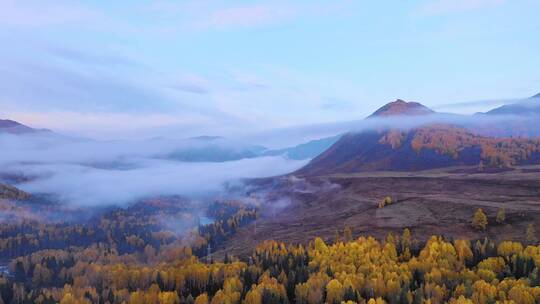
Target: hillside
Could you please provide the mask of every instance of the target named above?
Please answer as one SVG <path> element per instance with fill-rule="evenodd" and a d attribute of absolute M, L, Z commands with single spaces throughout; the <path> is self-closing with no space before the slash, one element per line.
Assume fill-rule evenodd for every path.
<path fill-rule="evenodd" d="M 536 139 L 506 138 L 494 138 L 476 135 L 463 128 L 447 125 L 429 125 L 407 131 L 394 130 L 376 131 L 367 131 L 359 133 L 351 133 L 344 136 L 328 150 L 297 172 L 302 175 L 337 173 L 347 173 L 363 171 L 414 171 L 461 165 L 476 165 L 481 164 L 486 167 L 508 167 L 519 164 L 530 164 L 540 162 L 540 140 Z"/>
<path fill-rule="evenodd" d="M 0 199 L 15 200 L 25 200 L 31 197 L 28 193 L 27 193 L 12 186 L 1 184 L 0 185 Z"/>
<path fill-rule="evenodd" d="M 286 155 L 289 159 L 300 160 L 313 158 L 319 155 L 330 147 L 336 142 L 337 142 L 341 135 L 329 137 L 314 140 L 291 147 L 283 148 L 284 149 L 268 150 L 263 152 L 262 155 L 265 156 Z"/>
<path fill-rule="evenodd" d="M 485 114 L 492 115 L 518 115 L 522 116 L 531 115 L 540 115 L 540 93 L 526 99 L 515 103 L 504 105 L 486 112 Z"/>
<path fill-rule="evenodd" d="M 433 233 L 449 237 L 475 239 L 487 237 L 499 240 L 525 240 L 525 230 L 530 223 L 540 228 L 540 165 L 516 167 L 503 172 L 472 172 L 477 166 L 445 168 L 412 172 L 381 172 L 343 173 L 323 176 L 285 177 L 262 180 L 252 183 L 269 203 L 267 209 L 261 211 L 257 223 L 241 228 L 223 248 L 223 253 L 236 254 L 249 253 L 255 245 L 269 238 L 287 242 L 306 243 L 317 235 L 328 241 L 335 241 L 335 231 L 349 226 L 355 235 L 371 235 L 383 240 L 388 232 L 401 233 L 403 228 L 409 228 L 418 239 L 427 240 Z M 489 219 L 488 231 L 479 231 L 471 227 L 471 220 L 476 209 L 482 207 Z M 497 224 L 495 218 L 499 208 L 506 208 L 506 224 Z M 378 208 L 378 203 L 389 195 L 394 203 L 383 208 Z M 274 206 L 285 200 L 290 203 L 276 212 Z M 252 195 L 257 195 L 257 191 L 251 191 Z M 266 194 L 271 188 L 271 195 Z"/>
<path fill-rule="evenodd" d="M 461 165 L 479 165 L 483 167 L 500 168 L 523 164 L 532 164 L 540 162 L 540 139 L 512 138 L 497 138 L 475 134 L 466 128 L 448 124 L 429 124 L 408 130 L 390 129 L 369 130 L 346 134 L 326 151 L 311 161 L 308 165 L 296 173 L 303 175 L 316 175 L 334 173 L 347 173 L 365 171 L 415 171 Z M 382 107 L 369 117 L 396 115 L 414 115 L 434 113 L 426 107 L 416 103 L 408 103 L 398 100 Z"/>

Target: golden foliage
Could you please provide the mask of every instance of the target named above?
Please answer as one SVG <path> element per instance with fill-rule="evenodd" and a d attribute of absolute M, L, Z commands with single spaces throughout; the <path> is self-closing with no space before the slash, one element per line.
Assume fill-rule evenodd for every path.
<path fill-rule="evenodd" d="M 418 153 L 423 149 L 431 149 L 441 154 L 449 155 L 456 160 L 465 149 L 477 147 L 480 148 L 481 160 L 481 164 L 493 167 L 509 167 L 526 160 L 533 154 L 540 152 L 540 140 L 536 139 L 514 138 L 498 138 L 486 137 L 474 134 L 463 128 L 447 125 L 438 124 L 416 129 L 411 144 L 412 148 Z"/>
<path fill-rule="evenodd" d="M 30 280 L 23 283 L 0 277 L 0 291 L 10 290 L 12 303 L 58 303 L 165 304 L 188 303 L 201 304 L 326 303 L 540 303 L 540 246 L 524 246 L 517 242 L 506 241 L 496 245 L 488 240 L 476 241 L 473 249 L 469 240 L 459 239 L 451 241 L 439 236 L 433 236 L 422 246 L 412 239 L 411 232 L 406 228 L 401 235 L 389 234 L 384 242 L 365 236 L 328 245 L 318 237 L 306 247 L 270 241 L 261 242 L 247 262 L 236 261 L 204 263 L 193 256 L 185 254 L 172 261 L 158 261 L 163 256 L 159 249 L 155 253 L 155 261 L 149 264 L 144 256 L 138 259 L 128 255 L 123 256 L 104 248 L 57 250 L 44 251 L 16 259 L 14 268 L 28 275 Z M 60 288 L 57 282 L 69 283 Z M 30 284 L 32 289 L 25 288 L 25 284 Z"/>
<path fill-rule="evenodd" d="M 488 222 L 488 220 L 482 209 L 483 208 L 478 208 L 473 216 L 472 225 L 475 229 L 481 230 L 485 230 L 487 226 Z"/>

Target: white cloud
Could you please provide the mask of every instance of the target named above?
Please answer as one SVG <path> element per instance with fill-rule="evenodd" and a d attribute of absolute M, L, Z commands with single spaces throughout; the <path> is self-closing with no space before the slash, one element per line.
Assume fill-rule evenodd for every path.
<path fill-rule="evenodd" d="M 213 12 L 203 19 L 196 22 L 195 25 L 198 28 L 203 28 L 222 29 L 242 27 L 250 27 L 270 24 L 287 18 L 294 14 L 292 8 L 284 6 L 258 5 L 254 5 L 250 6 L 241 6 L 222 9 Z"/>
<path fill-rule="evenodd" d="M 37 128 L 47 128 L 62 132 L 83 134 L 90 131 L 96 134 L 104 132 L 109 132 L 116 135 L 126 132 L 137 131 L 143 129 L 162 127 L 171 125 L 188 124 L 197 124 L 202 122 L 205 118 L 186 114 L 181 117 L 165 114 L 161 114 L 143 113 L 139 114 L 133 113 L 108 113 L 86 112 L 76 112 L 59 111 L 55 112 L 11 112 L 9 115 L 10 118 Z"/>
<path fill-rule="evenodd" d="M 436 15 L 459 12 L 481 9 L 495 7 L 504 4 L 507 0 L 431 0 L 423 5 L 418 9 L 418 13 L 422 15 Z"/>
<path fill-rule="evenodd" d="M 295 161 L 280 157 L 261 157 L 222 162 L 200 162 L 192 163 L 169 160 L 165 158 L 172 153 L 185 150 L 194 152 L 217 145 L 224 149 L 245 149 L 245 144 L 234 141 L 203 142 L 195 140 L 182 140 L 156 139 L 140 141 L 106 141 L 72 140 L 47 134 L 36 134 L 20 136 L 5 134 L 0 136 L 0 144 L 2 151 L 0 166 L 4 172 L 22 172 L 34 179 L 18 185 L 21 189 L 34 193 L 47 193 L 56 194 L 62 201 L 71 205 L 90 206 L 132 203 L 140 199 L 162 195 L 181 195 L 191 197 L 209 196 L 222 190 L 225 183 L 234 183 L 246 178 L 264 177 L 283 174 L 293 171 L 306 164 L 306 161 Z"/>
<path fill-rule="evenodd" d="M 210 82 L 206 79 L 200 76 L 193 74 L 187 73 L 180 76 L 173 80 L 173 82 L 170 86 L 170 88 L 184 92 L 196 94 L 208 94 L 211 90 L 210 86 Z"/>
<path fill-rule="evenodd" d="M 98 169 L 77 165 L 35 165 L 23 166 L 26 172 L 45 174 L 47 176 L 20 186 L 24 189 L 31 192 L 46 192 L 58 194 L 64 200 L 72 204 L 82 206 L 90 206 L 129 203 L 142 198 L 164 195 L 207 196 L 222 190 L 224 183 L 237 181 L 241 179 L 272 176 L 287 173 L 305 165 L 306 161 L 294 161 L 285 159 L 281 157 L 265 157 L 260 158 L 218 163 L 187 163 L 158 160 L 140 160 L 141 167 L 128 170 L 114 170 Z"/>
<path fill-rule="evenodd" d="M 31 27 L 50 26 L 68 24 L 82 24 L 102 18 L 102 15 L 98 12 L 84 7 L 73 5 L 73 2 L 51 1 L 44 2 L 34 1 L 4 0 L 0 2 L 0 24 L 22 27 Z"/>

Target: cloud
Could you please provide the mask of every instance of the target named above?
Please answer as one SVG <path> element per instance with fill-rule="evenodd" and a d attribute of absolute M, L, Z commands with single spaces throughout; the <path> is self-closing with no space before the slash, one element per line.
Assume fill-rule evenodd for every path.
<path fill-rule="evenodd" d="M 244 73 L 233 76 L 233 83 L 234 81 L 233 89 L 238 90 L 249 90 L 253 89 L 258 90 L 263 89 L 267 89 L 271 87 L 268 83 L 255 74 Z"/>
<path fill-rule="evenodd" d="M 226 69 L 202 73 L 181 70 L 149 68 L 147 62 L 136 57 L 127 57 L 120 51 L 108 48 L 94 51 L 6 34 L 11 44 L 10 48 L 0 50 L 0 117 L 18 119 L 33 126 L 73 133 L 78 130 L 83 136 L 96 136 L 105 138 L 141 136 L 134 131 L 143 130 L 150 136 L 159 136 L 158 131 L 164 131 L 165 135 L 174 133 L 186 136 L 205 135 L 227 135 L 236 131 L 252 131 L 278 127 L 298 121 L 298 114 L 305 118 L 307 112 L 314 113 L 309 104 L 315 93 L 309 88 L 309 96 L 288 87 L 296 85 L 297 79 L 287 79 L 272 72 L 256 68 L 237 70 Z M 284 116 L 279 106 L 286 104 L 291 110 Z M 125 136 L 119 133 L 126 130 Z"/>
<path fill-rule="evenodd" d="M 259 1 L 255 4 L 245 2 L 240 4 L 229 1 L 213 0 L 180 1 L 158 0 L 142 5 L 139 11 L 145 14 L 150 13 L 163 21 L 158 28 L 164 33 L 176 33 L 183 30 L 191 31 L 212 30 L 226 30 L 247 29 L 282 24 L 286 22 L 299 20 L 303 18 L 311 18 L 325 16 L 334 16 L 338 14 L 349 14 L 353 1 L 347 0 L 339 0 L 328 3 L 316 3 L 308 2 L 304 4 L 281 0 L 267 1 Z"/>
<path fill-rule="evenodd" d="M 322 105 L 321 103 L 321 108 L 325 110 L 338 111 L 352 110 L 353 109 L 353 105 L 350 101 L 339 98 L 333 97 L 327 97 L 329 98 L 324 98 Z"/>
<path fill-rule="evenodd" d="M 444 14 L 461 12 L 482 9 L 495 7 L 504 4 L 507 0 L 431 0 L 419 7 L 417 12 L 421 15 L 439 15 Z"/>
<path fill-rule="evenodd" d="M 53 56 L 69 61 L 91 66 L 101 66 L 110 68 L 125 67 L 141 67 L 143 66 L 139 63 L 129 59 L 125 56 L 114 55 L 103 53 L 93 53 L 86 51 L 82 51 L 77 49 L 65 47 L 51 47 L 50 52 Z"/>
<path fill-rule="evenodd" d="M 456 113 L 473 113 L 477 112 L 486 111 L 499 106 L 515 102 L 517 100 L 508 100 L 494 99 L 492 100 L 483 100 L 464 102 L 460 102 L 443 104 L 433 107 L 434 110 L 441 111 L 450 111 Z"/>
<path fill-rule="evenodd" d="M 188 73 L 183 73 L 181 77 L 174 77 L 169 74 L 149 69 L 145 63 L 134 59 L 126 59 L 114 52 L 106 52 L 94 53 L 79 49 L 53 45 L 34 40 L 14 39 L 10 49 L 0 49 L 0 115 L 7 118 L 19 119 L 32 125 L 65 131 L 100 131 L 117 135 L 122 130 L 146 129 L 174 124 L 178 126 L 198 125 L 202 128 L 209 123 L 227 122 L 232 125 L 235 119 L 214 108 L 211 100 L 207 98 L 205 102 L 195 96 L 208 94 L 211 90 L 209 82 L 204 78 Z M 28 44 L 32 46 L 33 53 L 26 52 Z"/>
<path fill-rule="evenodd" d="M 113 111 L 132 109 L 154 109 L 158 106 L 162 108 L 171 105 L 172 101 L 155 89 L 127 77 L 123 79 L 105 71 L 79 68 L 75 69 L 58 65 L 52 65 L 28 62 L 15 64 L 0 59 L 5 63 L 1 69 L 7 72 L 0 75 L 0 89 L 2 93 L 0 103 L 6 108 L 10 108 L 10 105 L 25 106 L 42 109 L 84 110 Z"/>
<path fill-rule="evenodd" d="M 180 195 L 191 197 L 208 197 L 222 190 L 226 182 L 232 182 L 247 178 L 264 177 L 287 173 L 304 165 L 306 161 L 295 161 L 287 160 L 281 157 L 264 157 L 266 158 L 249 159 L 220 163 L 186 163 L 158 160 L 142 160 L 137 163 L 140 167 L 127 170 L 114 170 L 90 168 L 85 166 L 75 165 L 32 165 L 24 166 L 23 170 L 35 174 L 46 174 L 46 176 L 24 184 L 20 185 L 26 191 L 41 193 L 53 193 L 58 195 L 62 201 L 79 206 L 88 206 L 122 204 L 130 203 L 140 199 L 157 196 Z"/>
<path fill-rule="evenodd" d="M 250 6 L 242 6 L 227 8 L 215 11 L 205 18 L 199 21 L 194 25 L 198 28 L 221 29 L 236 28 L 244 28 L 263 25 L 271 24 L 289 17 L 293 14 L 293 12 L 290 7 L 282 6 L 260 5 L 252 5 Z"/>
<path fill-rule="evenodd" d="M 59 26 L 66 24 L 77 25 L 94 22 L 101 19 L 102 15 L 98 12 L 87 8 L 75 5 L 71 2 L 55 1 L 49 1 L 46 3 L 38 1 L 33 1 L 3 0 L 0 4 L 0 24 L 11 26 L 24 27 Z"/>
<path fill-rule="evenodd" d="M 184 92 L 196 94 L 207 94 L 211 92 L 209 81 L 199 76 L 192 74 L 186 74 L 178 78 L 174 83 L 170 85 L 170 88 Z"/>
<path fill-rule="evenodd" d="M 234 183 L 247 178 L 265 177 L 287 173 L 305 165 L 306 161 L 295 161 L 280 157 L 264 157 L 232 161 L 208 163 L 202 162 L 192 163 L 169 160 L 162 156 L 180 149 L 200 149 L 205 147 L 208 143 L 194 140 L 180 140 L 158 139 L 142 141 L 100 141 L 74 140 L 48 135 L 26 136 L 0 135 L 0 143 L 4 149 L 0 163 L 3 171 L 14 172 L 21 172 L 33 178 L 29 181 L 18 185 L 21 189 L 34 193 L 47 193 L 56 195 L 61 201 L 72 206 L 89 206 L 119 205 L 131 203 L 141 199 L 158 196 L 179 195 L 190 197 L 206 197 L 221 191 L 226 183 Z M 241 149 L 243 144 L 232 142 L 219 143 L 228 149 Z"/>
<path fill-rule="evenodd" d="M 13 13 L 13 20 L 3 20 L 19 27 L 15 32 L 9 27 L 0 28 L 0 42 L 10 46 L 0 49 L 0 117 L 22 119 L 29 124 L 74 133 L 79 123 L 79 130 L 86 136 L 114 137 L 123 129 L 132 134 L 134 129 L 167 128 L 174 124 L 178 131 L 196 135 L 217 133 L 222 136 L 224 130 L 259 130 L 296 124 L 300 120 L 311 122 L 328 119 L 328 113 L 322 113 L 317 105 L 319 82 L 307 84 L 298 79 L 288 79 L 269 70 L 275 68 L 275 64 L 258 62 L 247 66 L 214 58 L 206 63 L 197 59 L 216 51 L 205 49 L 202 54 L 193 54 L 197 49 L 183 51 L 178 44 L 193 43 L 195 48 L 206 39 L 204 30 L 248 28 L 301 20 L 336 11 L 335 4 L 306 3 L 302 4 L 279 1 L 265 1 L 252 4 L 208 0 L 186 1 L 152 1 L 133 6 L 123 7 L 121 13 L 113 6 L 54 0 L 43 9 L 59 20 L 32 20 L 44 5 L 37 0 L 23 1 L 8 1 L 0 3 L 0 16 Z M 175 28 L 173 33 L 155 34 L 155 28 Z M 192 24 L 200 24 L 202 32 L 193 32 Z M 170 43 L 170 47 L 155 49 L 161 43 Z M 97 131 L 108 131 L 98 136 Z M 283 106 L 288 108 L 285 114 L 282 110 Z M 127 122 L 123 128 L 119 122 Z M 76 18 L 69 17 L 71 12 Z"/>

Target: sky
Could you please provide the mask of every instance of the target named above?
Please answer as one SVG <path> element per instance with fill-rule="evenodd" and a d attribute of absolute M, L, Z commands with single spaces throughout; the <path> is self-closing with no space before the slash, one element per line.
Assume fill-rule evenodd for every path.
<path fill-rule="evenodd" d="M 71 1 L 0 0 L 0 119 L 14 119 L 34 127 L 49 128 L 62 133 L 101 138 L 127 138 L 164 135 L 181 138 L 200 135 L 224 135 L 261 132 L 298 126 L 362 119 L 384 104 L 398 98 L 417 101 L 440 111 L 470 113 L 486 110 L 513 98 L 524 98 L 540 92 L 540 17 L 540 0 L 507 0 L 315 1 L 222 1 L 218 0 L 154 1 Z"/>

